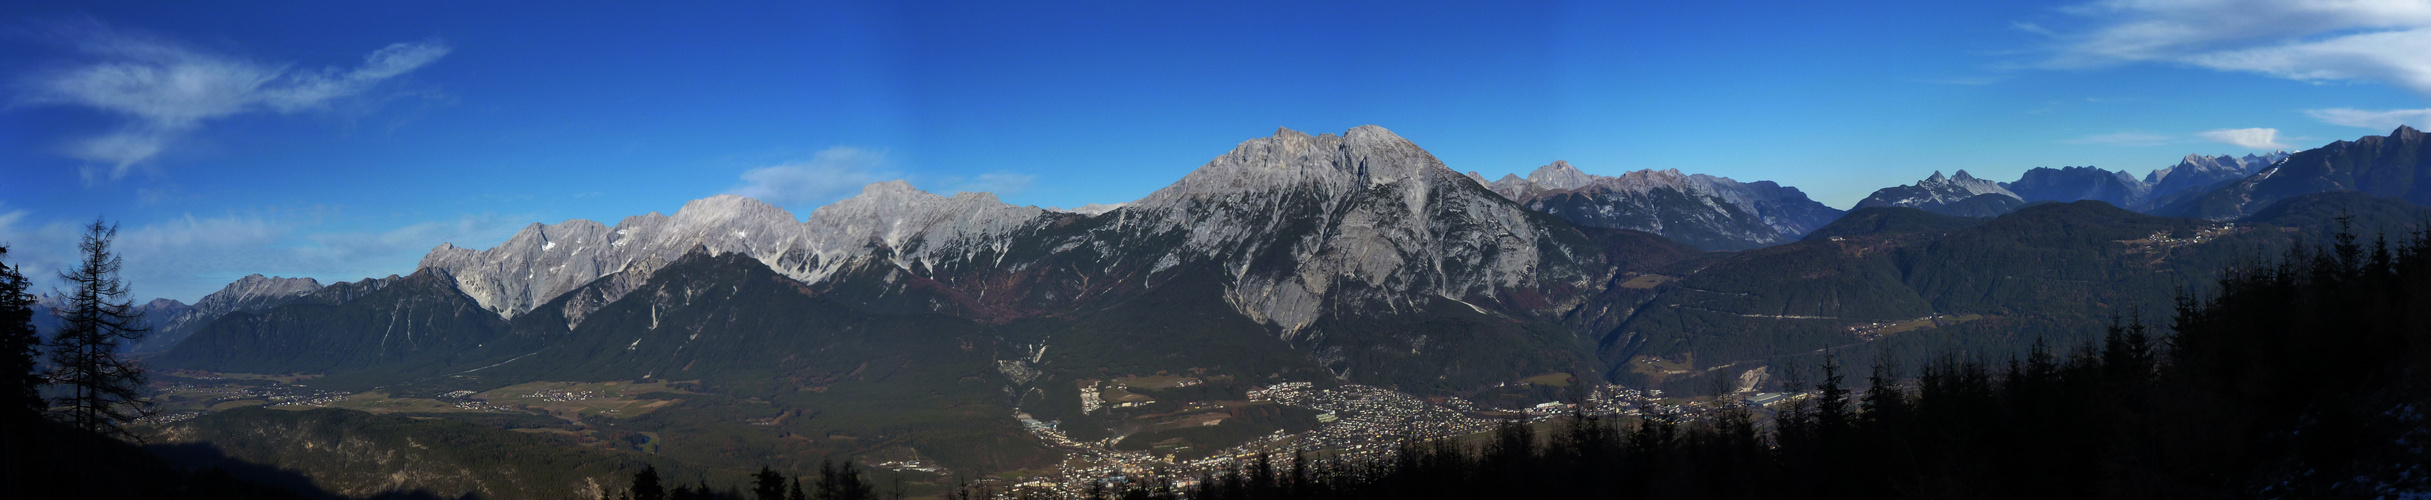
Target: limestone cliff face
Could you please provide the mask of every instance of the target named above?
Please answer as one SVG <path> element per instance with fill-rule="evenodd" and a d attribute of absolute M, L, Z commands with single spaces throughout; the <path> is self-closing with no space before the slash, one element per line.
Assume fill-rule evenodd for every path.
<path fill-rule="evenodd" d="M 1087 246 L 1104 251 L 1156 250 L 1156 271 L 1196 261 L 1218 262 L 1233 278 L 1226 298 L 1247 316 L 1292 334 L 1311 323 L 1330 307 L 1382 308 L 1380 312 L 1407 310 L 1435 297 L 1544 312 L 1573 305 L 1562 301 L 1535 305 L 1512 299 L 1514 290 L 1588 289 L 1608 276 L 1594 247 L 1569 228 L 1540 218 L 1451 170 L 1426 151 L 1380 127 L 1363 126 L 1340 135 L 1310 135 L 1285 129 L 1270 137 L 1247 141 L 1169 186 L 1112 213 L 1117 244 Z M 1178 241 L 1171 248 L 1157 249 L 1150 241 Z"/>

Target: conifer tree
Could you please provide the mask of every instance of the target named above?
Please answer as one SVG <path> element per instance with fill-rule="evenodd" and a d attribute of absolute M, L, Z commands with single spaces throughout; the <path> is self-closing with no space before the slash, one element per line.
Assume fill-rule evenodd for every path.
<path fill-rule="evenodd" d="M 785 479 L 782 475 L 763 465 L 763 469 L 753 475 L 754 481 L 753 493 L 756 500 L 785 500 Z"/>
<path fill-rule="evenodd" d="M 26 485 L 16 483 L 28 480 L 30 460 L 39 460 L 39 446 L 33 443 L 32 435 L 40 431 L 42 413 L 46 406 L 38 391 L 44 380 L 35 359 L 40 340 L 32 324 L 32 298 L 26 291 L 29 285 L 17 267 L 7 264 L 7 247 L 0 245 L 0 490 L 34 491 Z"/>
<path fill-rule="evenodd" d="M 1889 365 L 1890 356 L 1878 357 L 1872 372 L 1868 378 L 1868 387 L 1861 403 L 1866 420 L 1870 423 L 1881 425 L 1897 425 L 1905 423 L 1910 410 L 1906 393 L 1897 386 L 1898 380 L 1895 367 Z"/>
<path fill-rule="evenodd" d="M 813 499 L 818 500 L 865 500 L 874 498 L 874 484 L 867 481 L 852 461 L 848 460 L 839 465 L 831 461 L 823 461 L 820 472 L 820 480 L 814 488 Z"/>
<path fill-rule="evenodd" d="M 635 474 L 631 488 L 631 495 L 634 500 L 667 500 L 667 494 L 660 477 L 654 466 L 645 465 L 644 469 Z"/>
<path fill-rule="evenodd" d="M 151 408 L 140 392 L 146 379 L 140 366 L 120 356 L 120 343 L 138 341 L 149 331 L 140 313 L 126 297 L 130 289 L 117 277 L 123 261 L 109 249 L 118 228 L 98 220 L 86 226 L 80 246 L 82 257 L 76 266 L 60 275 L 71 287 L 57 313 L 61 322 L 50 349 L 53 383 L 69 387 L 70 394 L 59 398 L 56 406 L 64 406 L 70 425 L 98 433 L 131 437 L 122 425 L 150 414 Z"/>
<path fill-rule="evenodd" d="M 1852 421 L 1853 413 L 1849 400 L 1850 392 L 1843 384 L 1843 378 L 1836 356 L 1827 352 L 1824 358 L 1822 384 L 1817 386 L 1816 418 L 1824 433 L 1835 433 L 1847 428 Z"/>
<path fill-rule="evenodd" d="M 0 426 L 15 430 L 32 423 L 47 406 L 37 392 L 43 381 L 36 362 L 40 340 L 32 324 L 33 299 L 27 291 L 30 285 L 18 266 L 10 266 L 7 262 L 8 249 L 0 245 Z"/>

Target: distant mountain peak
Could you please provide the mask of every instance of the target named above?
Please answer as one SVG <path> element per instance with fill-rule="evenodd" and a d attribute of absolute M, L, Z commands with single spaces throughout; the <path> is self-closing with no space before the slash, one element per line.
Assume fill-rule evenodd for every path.
<path fill-rule="evenodd" d="M 738 218 L 772 218 L 790 221 L 796 220 L 794 215 L 789 211 L 756 199 L 730 194 L 721 194 L 688 202 L 674 214 L 673 218 L 680 220 L 690 220 L 711 219 L 722 220 Z M 865 195 L 870 192 L 870 188 L 864 188 Z M 890 183 L 878 183 L 871 186 L 885 185 Z M 902 184 L 903 188 L 909 189 L 909 184 Z M 903 181 L 891 181 L 899 184 Z"/>
<path fill-rule="evenodd" d="M 2149 190 L 2149 185 L 2124 172 L 2115 172 L 2092 166 L 2064 166 L 2059 168 L 2037 167 L 2024 172 L 2018 181 L 1999 184 L 2027 202 L 2046 201 L 2072 202 L 2082 200 L 2096 200 L 2122 207 L 2127 207 L 2141 201 Z"/>
<path fill-rule="evenodd" d="M 1955 171 L 1956 176 L 1946 176 L 1938 169 L 1928 177 L 1914 184 L 1879 189 L 1860 202 L 1852 209 L 1888 206 L 1912 207 L 1940 214 L 1979 217 L 1997 215 L 2024 204 L 2024 198 L 1995 182 L 1974 177 L 1964 170 Z"/>
<path fill-rule="evenodd" d="M 2138 203 L 2141 208 L 2154 209 L 2200 193 L 2203 189 L 2231 180 L 2257 174 L 2290 156 L 2287 151 L 2276 151 L 2259 155 L 2249 153 L 2241 157 L 2226 154 L 2215 156 L 2189 153 L 2173 166 L 2152 171 L 2142 180 L 2147 186 L 2147 198 Z"/>
<path fill-rule="evenodd" d="M 1100 215 L 1127 206 L 1128 203 L 1090 203 L 1072 208 L 1049 207 L 1045 210 L 1056 212 L 1072 213 L 1090 216 Z"/>
<path fill-rule="evenodd" d="M 1744 249 L 1790 241 L 1838 217 L 1842 212 L 1813 201 L 1802 192 L 1768 181 L 1744 182 L 1702 174 L 1685 174 L 1675 168 L 1635 170 L 1610 177 L 1586 173 L 1565 161 L 1558 160 L 1533 170 L 1525 179 L 1511 173 L 1484 185 L 1496 193 L 1527 206 L 1585 226 L 1646 231 L 1706 249 Z"/>
<path fill-rule="evenodd" d="M 1575 189 L 1589 185 L 1595 181 L 1595 176 L 1587 174 L 1573 167 L 1565 161 L 1557 160 L 1550 164 L 1540 167 L 1529 174 L 1528 181 L 1546 189 Z"/>
<path fill-rule="evenodd" d="M 297 299 L 321 290 L 324 286 L 312 278 L 292 278 L 267 276 L 256 273 L 237 279 L 220 290 L 200 298 L 190 307 L 169 318 L 165 323 L 155 325 L 155 334 L 145 343 L 160 346 L 172 345 L 219 317 L 238 311 L 259 311 Z"/>
<path fill-rule="evenodd" d="M 2156 213 L 2174 216 L 2226 220 L 2248 215 L 2277 201 L 2322 191 L 2356 190 L 2374 196 L 2398 197 L 2417 204 L 2431 204 L 2431 185 L 2413 181 L 2431 170 L 2431 148 L 2419 147 L 2424 133 L 2403 124 L 2386 136 L 2367 136 L 2352 140 L 2341 140 L 2321 147 L 2291 154 L 2277 153 L 2243 165 L 2253 169 L 2228 181 L 2205 183 L 2197 190 L 2189 190 L 2182 196 L 2155 204 Z M 2168 181 L 2184 174 L 2171 174 Z"/>

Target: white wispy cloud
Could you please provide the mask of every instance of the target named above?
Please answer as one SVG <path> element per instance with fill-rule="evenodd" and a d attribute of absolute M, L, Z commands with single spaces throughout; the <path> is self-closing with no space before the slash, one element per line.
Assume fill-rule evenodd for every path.
<path fill-rule="evenodd" d="M 2039 65 L 2054 68 L 2082 68 L 2141 62 L 2170 62 L 2227 71 L 2251 72 L 2309 82 L 2359 80 L 2384 82 L 2431 95 L 2431 38 L 2431 3 L 2418 0 L 2105 0 L 2063 9 L 2094 22 L 2085 30 L 2055 30 L 2036 25 L 2028 31 L 2047 34 L 2056 44 L 2054 52 Z"/>
<path fill-rule="evenodd" d="M 756 199 L 778 205 L 797 206 L 804 204 L 822 204 L 857 193 L 867 184 L 899 178 L 888 167 L 885 152 L 840 146 L 819 151 L 810 160 L 748 170 L 740 176 L 743 183 L 729 189 L 727 193 Z"/>
<path fill-rule="evenodd" d="M 324 108 L 334 101 L 364 93 L 381 82 L 428 65 L 449 53 L 451 47 L 438 40 L 396 43 L 371 52 L 359 65 L 301 69 L 292 64 L 263 62 L 244 57 L 213 52 L 152 35 L 116 29 L 96 23 L 61 25 L 53 35 L 83 57 L 73 64 L 31 73 L 20 82 L 19 104 L 81 107 L 106 112 L 123 118 L 118 129 L 64 145 L 63 152 L 71 157 L 95 163 L 84 170 L 87 182 L 121 178 L 135 166 L 157 156 L 179 140 L 213 120 L 253 112 L 295 113 Z"/>
<path fill-rule="evenodd" d="M 2431 109 L 2364 110 L 2347 108 L 2307 109 L 2307 114 L 2326 123 L 2345 126 L 2367 128 L 2379 130 L 2392 130 L 2401 125 L 2409 125 L 2419 129 L 2431 125 Z"/>
<path fill-rule="evenodd" d="M 429 221 L 376 231 L 327 231 L 317 217 L 245 214 L 215 216 L 187 215 L 150 223 L 122 226 L 112 248 L 125 262 L 120 275 L 133 287 L 135 300 L 163 297 L 193 301 L 244 275 L 255 273 L 295 277 L 316 277 L 325 283 L 412 272 L 426 252 L 443 242 L 478 248 L 498 244 L 533 218 L 528 216 L 462 215 L 450 220 Z M 10 265 L 23 265 L 43 292 L 55 285 L 58 271 L 75 262 L 86 219 L 53 221 L 31 226 L 28 210 L 0 212 L 0 243 L 8 244 Z"/>
<path fill-rule="evenodd" d="M 2178 141 L 2175 137 L 2159 134 L 2129 131 L 2084 136 L 2068 140 L 2067 142 L 2081 144 L 2101 144 L 2131 146 L 2150 146 L 2167 144 Z"/>
<path fill-rule="evenodd" d="M 2239 129 L 2219 129 L 2200 132 L 2197 136 L 2210 141 L 2251 149 L 2265 149 L 2269 150 L 2288 149 L 2287 145 L 2278 142 L 2277 138 L 2278 130 L 2271 128 L 2243 128 Z"/>

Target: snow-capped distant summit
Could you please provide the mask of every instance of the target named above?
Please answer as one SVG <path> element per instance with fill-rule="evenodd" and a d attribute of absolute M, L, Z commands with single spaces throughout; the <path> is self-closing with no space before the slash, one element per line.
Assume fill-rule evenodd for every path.
<path fill-rule="evenodd" d="M 2145 201 L 2138 205 L 2147 208 L 2157 208 L 2187 197 L 2196 195 L 2208 188 L 2228 181 L 2253 175 L 2287 158 L 2291 154 L 2285 151 L 2277 151 L 2266 155 L 2248 154 L 2242 157 L 2228 155 L 2210 156 L 2191 154 L 2184 157 L 2178 164 L 2150 172 L 2143 181 L 2150 186 Z"/>
<path fill-rule="evenodd" d="M 1810 200 L 1800 191 L 1768 181 L 1748 183 L 1702 174 L 1685 174 L 1676 169 L 1632 171 L 1609 177 L 1585 173 L 1565 161 L 1556 161 L 1532 171 L 1526 179 L 1511 175 L 1484 185 L 1509 199 L 1581 225 L 1652 232 L 1704 249 L 1742 249 L 1789 242 L 1837 218 L 1842 212 Z"/>
<path fill-rule="evenodd" d="M 1958 170 L 1954 175 L 1945 177 L 1939 170 L 1916 184 L 1879 189 L 1856 205 L 1856 209 L 1889 206 L 1913 207 L 1936 213 L 1976 217 L 1992 216 L 2007 212 L 2023 205 L 2024 201 L 2022 197 L 1992 181 L 1976 178 L 1964 170 Z"/>
<path fill-rule="evenodd" d="M 813 211 L 809 220 L 799 222 L 791 212 L 758 200 L 734 195 L 719 195 L 688 202 L 672 216 L 656 214 L 628 217 L 614 227 L 583 219 L 528 226 L 500 246 L 478 251 L 444 243 L 425 257 L 419 267 L 444 270 L 466 294 L 491 311 L 511 317 L 601 277 L 623 273 L 637 281 L 696 247 L 715 253 L 743 253 L 797 278 L 812 282 L 830 272 L 842 256 L 863 254 L 866 247 L 885 246 L 899 257 L 918 254 L 913 242 L 956 240 L 969 232 L 999 231 L 1036 217 L 1041 209 L 1007 206 L 988 193 L 965 193 L 949 198 L 921 191 L 900 180 L 868 184 L 859 195 Z"/>
<path fill-rule="evenodd" d="M 2399 197 L 2416 204 L 2431 204 L 2431 185 L 2407 180 L 2423 178 L 2431 169 L 2431 148 L 2424 147 L 2425 133 L 2402 125 L 2386 136 L 2367 136 L 2354 140 L 2344 140 L 2301 152 L 2257 157 L 2261 162 L 2236 157 L 2234 166 L 2257 169 L 2250 174 L 2183 192 L 2173 199 L 2155 199 L 2153 214 L 2223 220 L 2250 215 L 2277 201 L 2323 191 L 2359 191 L 2372 196 Z M 2197 163 L 2193 157 L 2179 166 L 2200 172 L 2223 170 L 2232 165 L 2224 156 Z M 2178 171 L 2161 180 L 2168 185 L 2190 172 Z"/>

